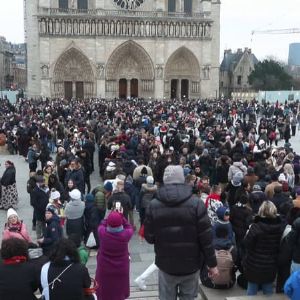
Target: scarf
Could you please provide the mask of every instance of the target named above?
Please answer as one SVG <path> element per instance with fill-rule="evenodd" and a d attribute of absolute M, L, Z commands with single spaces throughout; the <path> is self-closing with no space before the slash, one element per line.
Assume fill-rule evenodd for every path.
<path fill-rule="evenodd" d="M 124 228 L 123 229 L 123 225 L 122 225 L 118 227 L 113 227 L 107 226 L 107 232 L 113 233 L 122 232 Z"/>
<path fill-rule="evenodd" d="M 21 232 L 22 226 L 22 221 L 20 222 L 15 223 L 17 224 L 7 224 L 7 227 L 9 231 L 14 232 Z"/>
<path fill-rule="evenodd" d="M 4 265 L 12 265 L 25 262 L 27 261 L 27 258 L 24 256 L 13 256 L 13 257 L 6 259 L 4 259 Z"/>

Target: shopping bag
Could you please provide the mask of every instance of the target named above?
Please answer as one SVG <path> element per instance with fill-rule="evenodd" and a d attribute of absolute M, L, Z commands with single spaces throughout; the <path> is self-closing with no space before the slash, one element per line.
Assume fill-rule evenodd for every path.
<path fill-rule="evenodd" d="M 92 231 L 89 235 L 88 239 L 86 243 L 86 247 L 91 248 L 95 247 L 96 245 L 96 240 L 95 240 L 93 232 Z"/>

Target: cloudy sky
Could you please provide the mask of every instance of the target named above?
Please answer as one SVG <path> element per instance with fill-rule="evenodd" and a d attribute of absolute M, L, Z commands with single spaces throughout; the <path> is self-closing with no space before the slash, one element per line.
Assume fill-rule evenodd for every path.
<path fill-rule="evenodd" d="M 300 42 L 300 33 L 294 34 L 279 35 L 265 34 L 255 34 L 251 36 L 252 30 L 263 30 L 293 28 L 300 28 L 300 21 L 299 14 L 300 0 L 222 0 L 221 23 L 221 50 L 220 57 L 222 57 L 224 49 L 230 48 L 234 50 L 246 47 L 251 48 L 253 52 L 260 59 L 270 56 L 275 57 L 283 61 L 287 61 L 288 55 L 288 45 L 292 42 Z M 0 0 L 0 35 L 5 36 L 9 41 L 16 42 L 24 42 L 23 0 Z"/>

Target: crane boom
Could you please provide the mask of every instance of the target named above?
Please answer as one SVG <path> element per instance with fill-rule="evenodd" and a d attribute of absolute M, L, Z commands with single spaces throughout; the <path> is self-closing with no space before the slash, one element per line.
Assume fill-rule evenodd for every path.
<path fill-rule="evenodd" d="M 281 29 L 265 30 L 253 30 L 251 33 L 252 35 L 257 34 L 291 34 L 300 33 L 300 28 L 290 28 L 286 29 Z"/>

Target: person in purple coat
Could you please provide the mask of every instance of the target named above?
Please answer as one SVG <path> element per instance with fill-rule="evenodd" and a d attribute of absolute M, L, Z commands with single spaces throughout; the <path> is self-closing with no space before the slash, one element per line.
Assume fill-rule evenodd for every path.
<path fill-rule="evenodd" d="M 110 213 L 107 219 L 102 222 L 98 229 L 100 243 L 100 247 L 98 253 L 97 258 L 96 281 L 98 282 L 99 286 L 96 293 L 99 300 L 124 300 L 129 298 L 130 292 L 129 269 L 129 257 L 128 244 L 134 232 L 133 228 L 122 214 L 122 208 L 118 208 L 119 211 L 115 210 Z"/>

